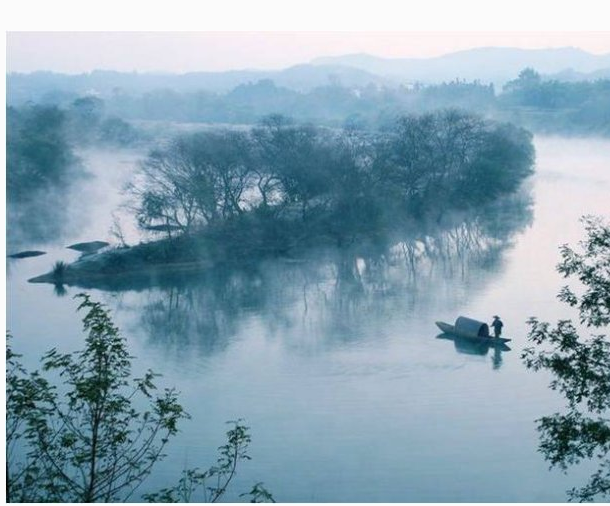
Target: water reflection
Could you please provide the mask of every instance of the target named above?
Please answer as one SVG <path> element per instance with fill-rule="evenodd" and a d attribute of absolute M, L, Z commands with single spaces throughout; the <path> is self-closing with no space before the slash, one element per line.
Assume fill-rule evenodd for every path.
<path fill-rule="evenodd" d="M 193 353 L 209 356 L 226 349 L 232 339 L 248 335 L 243 326 L 261 325 L 263 333 L 270 338 L 282 336 L 283 345 L 301 354 L 356 343 L 376 336 L 365 329 L 379 328 L 396 315 L 409 319 L 422 311 L 446 310 L 464 303 L 464 297 L 485 285 L 502 267 L 502 254 L 511 245 L 513 236 L 531 222 L 529 200 L 520 196 L 509 203 L 502 202 L 481 212 L 455 216 L 453 221 L 404 234 L 399 238 L 371 241 L 343 249 L 322 249 L 305 252 L 297 258 L 264 260 L 241 266 L 226 265 L 196 275 L 161 273 L 151 277 L 126 276 L 94 285 L 115 293 L 133 289 L 139 292 L 134 310 L 150 344 L 177 353 Z M 457 351 L 485 355 L 490 348 L 474 348 L 468 343 L 456 342 Z M 493 364 L 497 369 L 501 364 L 501 352 L 494 350 Z"/>
<path fill-rule="evenodd" d="M 539 170 L 536 181 L 536 223 L 522 237 L 518 232 L 530 223 L 527 213 L 471 216 L 491 249 L 497 244 L 498 254 L 460 249 L 468 258 L 430 262 L 415 239 L 431 244 L 435 226 L 347 251 L 327 251 L 292 260 L 260 262 L 255 268 L 224 269 L 216 274 L 218 287 L 210 288 L 210 276 L 176 277 L 161 276 L 143 283 L 128 281 L 120 288 L 106 287 L 92 295 L 107 302 L 140 364 L 164 374 L 163 383 L 177 387 L 193 419 L 151 482 L 155 488 L 175 483 L 176 470 L 185 466 L 184 447 L 190 463 L 205 463 L 214 452 L 225 420 L 243 415 L 251 424 L 257 449 L 252 465 L 253 479 L 264 481 L 283 501 L 405 501 L 405 482 L 409 500 L 426 502 L 469 501 L 564 501 L 566 488 L 587 481 L 593 469 L 572 467 L 568 478 L 559 472 L 547 473 L 548 464 L 536 450 L 537 436 L 531 421 L 557 410 L 557 397 L 548 388 L 548 377 L 528 374 L 518 360 L 518 350 L 498 353 L 504 360 L 498 375 L 492 370 L 495 349 L 484 355 L 459 354 L 452 342 L 435 340 L 434 320 L 454 318 L 457 314 L 488 315 L 486 295 L 492 294 L 498 303 L 512 302 L 511 310 L 501 309 L 516 334 L 522 330 L 517 323 L 533 312 L 559 320 L 564 312 L 553 296 L 561 279 L 554 274 L 558 244 L 582 240 L 582 229 L 577 220 L 584 210 L 598 215 L 607 210 L 608 141 L 539 140 Z M 80 347 L 82 336 L 73 301 L 52 297 L 52 286 L 25 285 L 24 280 L 48 270 L 54 261 L 75 257 L 43 257 L 10 262 L 18 272 L 10 281 L 9 323 L 27 357 L 59 344 L 68 350 Z M 205 349 L 210 334 L 172 335 L 171 325 L 176 324 L 176 304 L 169 304 L 172 290 L 179 294 L 204 291 L 221 313 L 205 312 L 180 296 L 177 305 L 185 310 L 182 318 L 216 319 L 218 346 Z M 157 303 L 157 314 L 166 318 L 168 328 L 156 336 L 155 346 L 142 322 L 148 305 Z M 236 291 L 251 296 L 251 302 L 226 300 L 222 288 L 232 276 L 251 281 L 249 287 Z M 351 316 L 367 328 L 352 321 L 333 321 L 330 309 L 346 314 L 349 300 L 356 309 Z M 343 255 L 344 262 L 354 261 L 336 288 L 337 261 Z M 105 238 L 97 232 L 62 243 Z M 393 252 L 403 240 L 413 257 Z M 45 330 L 31 313 L 47 315 Z M 237 306 L 233 322 L 219 319 Z M 356 308 L 371 311 L 372 324 Z M 556 171 L 566 177 L 549 179 L 549 170 Z M 68 287 L 71 296 L 83 288 Z M 349 283 L 361 286 L 349 293 Z M 340 335 L 328 335 L 334 327 Z M 526 384 L 527 396 L 519 391 Z"/>
<path fill-rule="evenodd" d="M 496 345 L 479 340 L 470 339 L 443 333 L 436 336 L 439 339 L 443 339 L 453 341 L 455 348 L 458 353 L 469 355 L 487 356 L 491 349 L 492 350 L 491 361 L 493 370 L 498 370 L 503 363 L 502 354 L 511 350 L 512 349 L 505 344 Z"/>
<path fill-rule="evenodd" d="M 54 294 L 59 297 L 63 297 L 67 295 L 67 290 L 65 286 L 61 283 L 57 283 L 55 284 L 54 285 Z"/>
<path fill-rule="evenodd" d="M 208 355 L 221 351 L 226 347 L 230 337 L 235 335 L 242 312 L 262 302 L 256 296 L 258 283 L 256 274 L 245 272 L 230 272 L 222 271 L 199 276 L 191 281 L 146 292 L 140 312 L 140 322 L 145 330 L 151 344 L 178 350 L 195 348 L 201 353 Z"/>

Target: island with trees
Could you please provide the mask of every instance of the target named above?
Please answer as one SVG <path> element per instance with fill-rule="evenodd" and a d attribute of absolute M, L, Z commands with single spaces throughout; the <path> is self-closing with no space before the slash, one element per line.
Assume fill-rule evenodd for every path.
<path fill-rule="evenodd" d="M 159 236 L 156 240 L 88 255 L 69 265 L 56 265 L 53 271 L 32 281 L 74 284 L 87 283 L 98 277 L 171 270 L 180 271 L 208 268 L 221 263 L 242 263 L 270 256 L 298 256 L 301 251 L 314 246 L 341 246 L 371 240 L 393 242 L 402 234 L 432 224 L 452 223 L 463 213 L 497 202 L 517 191 L 524 179 L 532 173 L 534 158 L 531 133 L 510 124 L 493 122 L 458 110 L 445 110 L 440 112 L 399 117 L 387 129 L 369 132 L 321 127 L 297 123 L 278 115 L 269 116 L 251 130 L 221 129 L 178 135 L 151 150 L 129 188 L 134 200 L 134 210 L 141 228 Z"/>

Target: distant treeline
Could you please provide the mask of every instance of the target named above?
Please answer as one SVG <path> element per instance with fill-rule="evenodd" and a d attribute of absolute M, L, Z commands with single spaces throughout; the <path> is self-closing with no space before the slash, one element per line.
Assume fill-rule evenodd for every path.
<path fill-rule="evenodd" d="M 259 247 L 281 250 L 309 240 L 318 242 L 322 237 L 340 245 L 359 236 L 389 233 L 395 229 L 428 222 L 439 223 L 451 212 L 477 208 L 515 191 L 532 170 L 534 155 L 531 134 L 519 127 L 484 120 L 477 116 L 453 110 L 414 116 L 402 116 L 382 131 L 373 133 L 296 124 L 281 116 L 270 116 L 253 129 L 242 131 L 230 130 L 182 134 L 163 147 L 150 153 L 131 189 L 139 202 L 138 217 L 142 228 L 165 231 L 169 236 L 206 234 L 238 246 L 239 250 L 251 254 Z"/>
<path fill-rule="evenodd" d="M 255 124 L 269 114 L 280 114 L 304 121 L 336 127 L 345 126 L 361 129 L 376 129 L 392 122 L 397 115 L 429 112 L 444 108 L 459 108 L 503 121 L 513 122 L 532 130 L 552 133 L 610 135 L 610 80 L 571 82 L 544 79 L 532 69 L 524 69 L 518 78 L 505 84 L 502 93 L 496 94 L 493 85 L 479 82 L 456 81 L 434 85 L 420 85 L 389 87 L 374 82 L 366 86 L 343 86 L 338 83 L 319 86 L 307 91 L 303 91 L 277 86 L 270 78 L 239 85 L 227 93 L 219 93 L 208 91 L 177 91 L 165 88 L 138 93 L 127 92 L 119 86 L 99 97 L 97 106 L 115 119 L 191 122 L 241 124 Z M 57 104 L 65 108 L 73 107 L 76 100 L 87 100 L 71 92 L 56 90 L 45 95 L 44 101 Z M 115 131 L 126 126 L 107 124 L 109 136 L 115 135 Z"/>
<path fill-rule="evenodd" d="M 531 69 L 524 69 L 518 78 L 505 84 L 504 91 L 497 99 L 496 109 L 503 118 L 520 124 L 532 130 L 549 133 L 564 133 L 610 135 L 610 80 L 567 82 L 543 80 L 539 74 Z"/>
<path fill-rule="evenodd" d="M 66 218 L 66 202 L 73 182 L 85 172 L 74 152 L 74 148 L 93 144 L 117 147 L 126 146 L 145 140 L 145 136 L 127 122 L 117 117 L 104 114 L 103 101 L 94 97 L 80 97 L 67 106 L 27 104 L 23 107 L 7 107 L 7 202 L 9 242 L 15 243 L 23 239 L 30 241 L 44 241 L 57 238 Z"/>
<path fill-rule="evenodd" d="M 15 243 L 22 239 L 33 240 L 46 240 L 56 236 L 62 225 L 66 213 L 65 198 L 75 176 L 78 161 L 68 141 L 66 113 L 55 106 L 40 106 L 34 105 L 17 109 L 11 107 L 7 109 L 7 172 L 6 176 L 7 192 L 7 234 L 9 243 Z"/>
<path fill-rule="evenodd" d="M 65 184 L 69 169 L 76 161 L 66 137 L 66 113 L 54 106 L 31 106 L 17 109 L 10 107 L 7 111 L 7 195 L 9 202 L 22 202 L 31 198 L 32 194 L 45 187 Z"/>

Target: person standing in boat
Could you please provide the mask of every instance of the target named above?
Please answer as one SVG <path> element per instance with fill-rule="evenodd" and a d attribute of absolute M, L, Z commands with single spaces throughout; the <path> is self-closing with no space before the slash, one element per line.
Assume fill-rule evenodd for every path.
<path fill-rule="evenodd" d="M 492 317 L 494 318 L 494 319 L 491 325 L 493 327 L 494 331 L 494 335 L 496 338 L 500 337 L 502 330 L 503 326 L 503 322 L 501 320 L 499 316 L 496 315 Z"/>

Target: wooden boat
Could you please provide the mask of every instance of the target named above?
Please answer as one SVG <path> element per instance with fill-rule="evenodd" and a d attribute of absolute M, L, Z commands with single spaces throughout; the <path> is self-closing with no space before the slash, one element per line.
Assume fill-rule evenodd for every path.
<path fill-rule="evenodd" d="M 512 339 L 490 336 L 489 331 L 489 327 L 486 323 L 461 316 L 456 319 L 455 325 L 439 321 L 435 322 L 439 329 L 444 333 L 494 346 L 503 345 Z"/>

